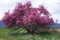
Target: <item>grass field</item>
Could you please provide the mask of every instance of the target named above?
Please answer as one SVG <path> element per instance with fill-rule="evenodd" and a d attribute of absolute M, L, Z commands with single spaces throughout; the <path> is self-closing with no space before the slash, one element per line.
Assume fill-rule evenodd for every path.
<path fill-rule="evenodd" d="M 60 40 L 60 34 L 56 34 L 46 33 L 34 34 L 28 34 L 27 35 L 26 30 L 22 29 L 24 30 L 20 30 L 20 33 L 14 33 L 8 34 L 8 29 L 0 29 L 0 40 Z"/>

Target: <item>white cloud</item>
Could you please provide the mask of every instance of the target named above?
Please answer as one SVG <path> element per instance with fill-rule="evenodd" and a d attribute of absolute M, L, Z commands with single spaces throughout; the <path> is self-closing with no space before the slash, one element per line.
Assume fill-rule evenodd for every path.
<path fill-rule="evenodd" d="M 33 0 L 34 1 L 31 0 L 32 2 L 33 7 L 37 7 L 41 4 L 45 4 L 44 5 L 50 13 L 51 13 L 54 20 L 55 22 L 56 19 L 60 20 L 60 10 L 59 12 L 60 8 L 60 1 L 58 0 L 35 0 L 37 1 Z"/>
<path fill-rule="evenodd" d="M 25 0 L 1 0 L 0 3 L 0 21 L 3 16 L 5 14 L 3 13 L 9 10 L 13 10 L 13 9 L 16 5 L 17 2 L 21 2 L 25 3 L 27 1 Z"/>

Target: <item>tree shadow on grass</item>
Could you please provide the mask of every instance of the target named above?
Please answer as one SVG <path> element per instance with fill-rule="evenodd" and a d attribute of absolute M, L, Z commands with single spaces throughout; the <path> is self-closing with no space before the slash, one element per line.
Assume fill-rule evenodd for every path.
<path fill-rule="evenodd" d="M 36 34 L 38 33 L 30 34 L 32 33 L 9 33 L 9 35 L 14 36 L 19 36 L 30 35 L 39 35 L 43 37 L 47 35 L 49 36 L 53 34 L 52 33 L 46 32 L 42 32 L 40 33 Z"/>
<path fill-rule="evenodd" d="M 10 36 L 17 36 L 15 37 L 19 36 L 30 35 L 27 33 L 9 33 Z"/>
<path fill-rule="evenodd" d="M 52 33 L 48 32 L 41 32 L 39 35 L 44 38 L 47 37 L 45 38 L 50 38 L 52 35 Z"/>

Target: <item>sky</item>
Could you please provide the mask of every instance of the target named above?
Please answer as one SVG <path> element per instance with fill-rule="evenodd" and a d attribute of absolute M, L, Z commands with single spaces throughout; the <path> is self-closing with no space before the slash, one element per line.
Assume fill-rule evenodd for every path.
<path fill-rule="evenodd" d="M 57 23 L 60 23 L 60 0 L 0 0 L 0 20 L 1 20 L 4 14 L 4 12 L 9 11 L 7 10 L 11 10 L 12 11 L 16 5 L 18 1 L 19 2 L 20 2 L 24 4 L 25 3 L 28 1 L 31 1 L 33 7 L 37 7 L 41 4 L 44 4 L 45 8 L 47 8 L 47 9 L 50 13 L 50 15 L 51 13 L 54 20 L 55 22 L 57 19 Z"/>

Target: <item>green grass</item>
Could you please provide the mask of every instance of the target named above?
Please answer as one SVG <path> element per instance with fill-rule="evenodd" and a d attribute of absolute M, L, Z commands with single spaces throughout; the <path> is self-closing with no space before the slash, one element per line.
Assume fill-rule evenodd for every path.
<path fill-rule="evenodd" d="M 35 34 L 27 34 L 25 29 L 21 29 L 20 32 L 21 33 L 12 33 L 8 34 L 8 29 L 0 29 L 0 40 L 60 40 L 60 34 L 55 34 L 47 33 L 43 32 L 45 33 Z"/>

